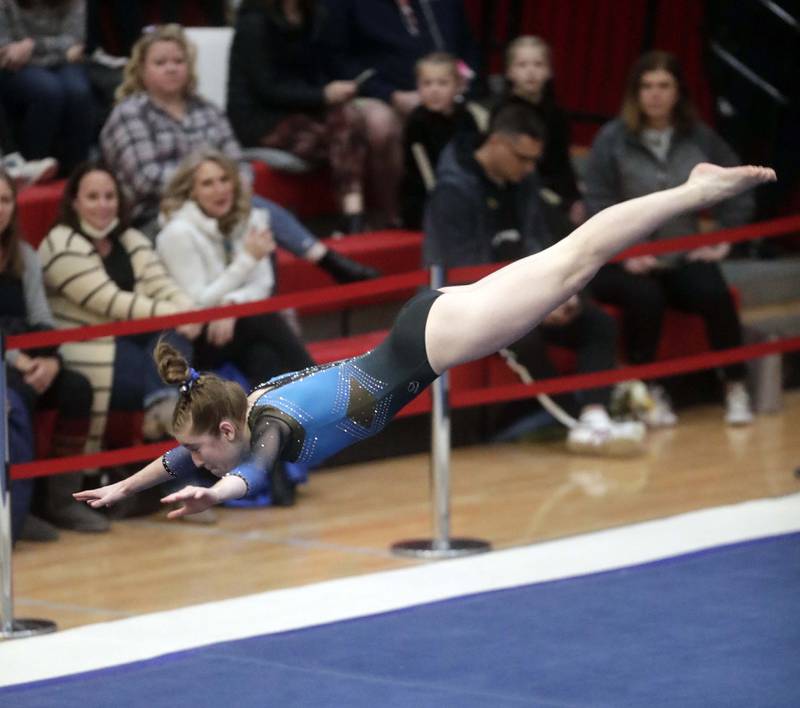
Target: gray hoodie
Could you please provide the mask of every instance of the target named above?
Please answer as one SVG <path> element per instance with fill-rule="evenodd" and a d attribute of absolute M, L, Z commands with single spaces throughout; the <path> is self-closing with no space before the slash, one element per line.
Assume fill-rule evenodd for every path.
<path fill-rule="evenodd" d="M 640 140 L 639 136 L 629 131 L 621 119 L 615 119 L 604 126 L 596 137 L 589 155 L 585 178 L 585 202 L 590 216 L 613 204 L 679 185 L 685 181 L 693 168 L 700 162 L 709 162 L 723 166 L 740 165 L 738 157 L 724 141 L 706 125 L 700 122 L 688 131 L 675 130 L 665 160 L 661 160 Z M 721 227 L 734 227 L 748 222 L 754 211 L 753 192 L 745 192 L 716 206 L 711 214 Z M 699 230 L 699 213 L 688 213 L 672 219 L 651 235 L 650 241 L 695 233 Z"/>

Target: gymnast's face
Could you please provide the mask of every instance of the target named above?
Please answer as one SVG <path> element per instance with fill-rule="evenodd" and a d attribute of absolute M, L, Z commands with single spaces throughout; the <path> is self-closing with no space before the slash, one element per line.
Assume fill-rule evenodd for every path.
<path fill-rule="evenodd" d="M 192 460 L 196 466 L 203 466 L 216 476 L 223 476 L 241 462 L 246 456 L 249 449 L 249 442 L 241 427 L 233 424 L 229 419 L 223 419 L 219 425 L 218 434 L 207 433 L 197 434 L 190 432 L 184 432 L 176 433 L 176 438 L 191 454 Z"/>
<path fill-rule="evenodd" d="M 234 201 L 234 184 L 233 177 L 220 165 L 213 161 L 207 160 L 199 165 L 195 173 L 191 196 L 204 213 L 211 218 L 219 219 L 227 215 L 233 207 Z"/>

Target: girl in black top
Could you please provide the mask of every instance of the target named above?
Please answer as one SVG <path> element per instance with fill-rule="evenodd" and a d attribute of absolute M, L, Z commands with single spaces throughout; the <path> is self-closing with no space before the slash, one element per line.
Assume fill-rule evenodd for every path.
<path fill-rule="evenodd" d="M 570 141 L 570 129 L 567 114 L 557 103 L 555 98 L 552 77 L 551 53 L 549 45 L 537 36 L 520 36 L 510 43 L 506 51 L 506 76 L 508 83 L 508 91 L 495 107 L 494 112 L 507 103 L 519 103 L 533 107 L 545 125 L 546 134 L 543 154 L 537 165 L 537 171 L 544 185 L 560 198 L 560 207 L 567 213 L 572 224 L 578 226 L 585 218 L 585 210 L 577 184 L 569 153 Z"/>
<path fill-rule="evenodd" d="M 420 229 L 427 194 L 433 186 L 422 173 L 419 162 L 414 152 L 414 145 L 422 147 L 431 172 L 435 172 L 440 154 L 449 141 L 458 133 L 478 133 L 479 129 L 476 120 L 460 99 L 459 93 L 461 84 L 456 57 L 439 51 L 419 59 L 416 66 L 417 84 L 421 104 L 410 113 L 405 126 L 403 143 L 405 172 L 401 192 L 401 204 L 403 225 L 410 229 Z"/>

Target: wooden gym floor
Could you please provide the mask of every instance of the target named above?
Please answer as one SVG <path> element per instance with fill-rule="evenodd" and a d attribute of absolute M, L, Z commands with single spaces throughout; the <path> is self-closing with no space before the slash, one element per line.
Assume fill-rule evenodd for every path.
<path fill-rule="evenodd" d="M 114 523 L 111 533 L 96 536 L 64 532 L 58 542 L 46 544 L 19 543 L 14 553 L 15 616 L 54 619 L 61 629 L 334 578 L 403 567 L 422 562 L 392 556 L 388 546 L 402 539 L 431 535 L 427 455 L 414 455 L 317 472 L 302 490 L 297 506 L 290 509 L 220 510 L 217 524 L 207 526 L 169 521 L 158 515 Z M 759 417 L 752 427 L 732 429 L 722 423 L 722 407 L 698 407 L 683 412 L 678 428 L 650 433 L 646 456 L 625 460 L 579 457 L 566 453 L 560 443 L 520 443 L 455 449 L 452 459 L 452 532 L 488 540 L 497 548 L 508 548 L 756 498 L 780 496 L 800 490 L 792 471 L 800 465 L 800 391 L 785 394 L 783 413 Z"/>

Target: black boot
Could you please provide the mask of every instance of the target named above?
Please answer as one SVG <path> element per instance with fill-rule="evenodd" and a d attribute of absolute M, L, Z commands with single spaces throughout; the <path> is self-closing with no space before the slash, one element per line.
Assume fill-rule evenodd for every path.
<path fill-rule="evenodd" d="M 46 520 L 59 528 L 89 533 L 95 533 L 108 531 L 110 527 L 110 522 L 104 514 L 73 498 L 72 494 L 82 488 L 83 473 L 69 473 L 54 475 L 46 479 L 46 492 L 43 507 L 40 515 Z"/>
<path fill-rule="evenodd" d="M 49 542 L 58 540 L 59 536 L 58 530 L 52 525 L 46 521 L 32 514 L 28 514 L 25 519 L 18 539 L 35 542 Z"/>
<path fill-rule="evenodd" d="M 377 278 L 381 276 L 381 272 L 370 266 L 362 264 L 346 257 L 332 249 L 328 249 L 324 257 L 318 261 L 318 265 L 325 270 L 339 283 L 349 283 Z"/>

